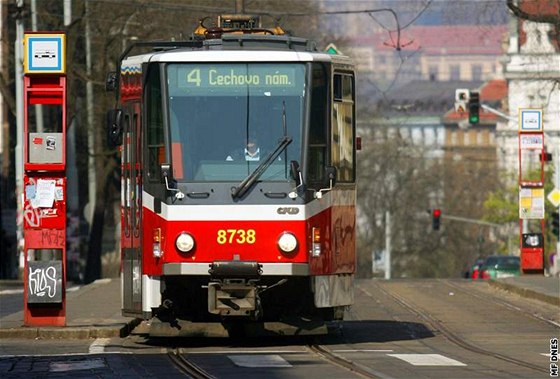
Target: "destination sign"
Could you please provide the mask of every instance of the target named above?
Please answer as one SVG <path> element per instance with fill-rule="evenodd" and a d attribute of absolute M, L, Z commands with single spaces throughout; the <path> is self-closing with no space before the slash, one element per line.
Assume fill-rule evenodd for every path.
<path fill-rule="evenodd" d="M 199 64 L 187 64 L 177 67 L 177 88 L 186 90 L 209 89 L 229 89 L 253 87 L 262 89 L 267 88 L 283 88 L 287 89 L 295 87 L 298 82 L 298 77 L 303 78 L 303 66 L 299 65 L 285 64 L 227 64 L 221 65 Z M 170 69 L 170 80 L 174 76 Z M 300 78 L 299 83 L 303 82 Z"/>

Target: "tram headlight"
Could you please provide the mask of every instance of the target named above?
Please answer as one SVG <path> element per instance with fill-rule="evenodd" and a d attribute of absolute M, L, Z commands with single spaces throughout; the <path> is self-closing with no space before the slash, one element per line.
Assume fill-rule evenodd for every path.
<path fill-rule="evenodd" d="M 189 233 L 185 232 L 181 232 L 177 238 L 176 241 L 176 246 L 179 251 L 185 253 L 192 251 L 195 245 L 195 243 L 194 239 Z"/>
<path fill-rule="evenodd" d="M 284 232 L 278 239 L 277 243 L 280 250 L 285 253 L 290 253 L 294 252 L 297 247 L 298 244 L 297 239 L 293 234 L 288 232 Z"/>

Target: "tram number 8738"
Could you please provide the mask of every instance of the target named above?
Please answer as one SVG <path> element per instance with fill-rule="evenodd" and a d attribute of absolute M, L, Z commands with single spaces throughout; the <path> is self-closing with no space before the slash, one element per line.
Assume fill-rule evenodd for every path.
<path fill-rule="evenodd" d="M 254 244 L 256 241 L 256 233 L 254 229 L 250 229 L 246 230 L 242 229 L 220 229 L 217 233 L 217 244 L 231 244 L 235 243 L 240 244 Z"/>

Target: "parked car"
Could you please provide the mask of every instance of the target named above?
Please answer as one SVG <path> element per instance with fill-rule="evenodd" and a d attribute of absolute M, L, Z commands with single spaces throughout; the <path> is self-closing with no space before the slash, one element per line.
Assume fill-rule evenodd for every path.
<path fill-rule="evenodd" d="M 468 276 L 466 277 L 473 279 L 479 279 L 480 275 L 480 268 L 483 264 L 485 260 L 484 258 L 478 258 L 474 263 L 469 270 L 467 274 Z"/>
<path fill-rule="evenodd" d="M 518 256 L 506 255 L 493 255 L 486 258 L 486 259 L 480 268 L 480 279 L 490 279 L 503 278 L 517 276 L 521 275 L 520 263 L 520 259 Z"/>

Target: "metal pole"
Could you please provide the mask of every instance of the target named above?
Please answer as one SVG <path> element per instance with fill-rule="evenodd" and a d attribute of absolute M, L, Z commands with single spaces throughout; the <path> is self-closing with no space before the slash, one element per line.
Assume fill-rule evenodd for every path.
<path fill-rule="evenodd" d="M 93 84 L 91 79 L 92 69 L 91 46 L 91 41 L 89 5 L 89 1 L 85 0 L 85 12 L 86 16 L 85 31 L 86 57 L 86 72 L 87 80 L 86 84 L 87 118 L 88 142 L 88 204 L 85 216 L 89 224 L 91 230 L 93 219 L 93 215 L 95 207 L 96 191 L 96 175 L 94 154 L 95 148 L 94 118 L 93 109 Z"/>
<path fill-rule="evenodd" d="M 44 125 L 43 106 L 41 104 L 33 106 L 35 110 L 36 128 L 36 132 L 40 133 L 44 133 Z M 37 9 L 36 0 L 31 0 L 31 15 L 32 31 L 37 31 Z"/>
<path fill-rule="evenodd" d="M 391 215 L 389 211 L 386 211 L 385 216 L 385 235 L 386 239 L 385 254 L 385 279 L 391 279 Z"/>
<path fill-rule="evenodd" d="M 243 14 L 244 12 L 244 0 L 236 0 L 235 3 L 235 13 L 238 14 Z"/>
<path fill-rule="evenodd" d="M 560 146 L 557 144 L 555 148 L 556 152 L 556 165 L 555 169 L 556 183 L 555 188 L 560 191 Z M 556 248 L 556 259 L 557 265 L 560 265 L 560 236 L 559 236 L 557 241 Z M 560 204 L 558 208 L 559 220 L 559 224 L 560 222 Z"/>
<path fill-rule="evenodd" d="M 510 121 L 514 121 L 517 122 L 517 117 L 513 117 L 505 114 L 487 105 L 483 104 L 481 104 L 481 108 L 482 108 L 492 113 Z"/>
<path fill-rule="evenodd" d="M 467 218 L 457 216 L 445 215 L 441 215 L 442 220 L 443 219 L 457 221 L 479 225 L 494 227 L 498 228 L 503 226 L 502 224 L 498 224 L 490 222 Z"/>
<path fill-rule="evenodd" d="M 19 271 L 18 276 L 23 277 L 24 264 L 23 237 L 23 146 L 24 122 L 23 115 L 24 111 L 23 92 L 23 70 L 22 66 L 23 56 L 23 51 L 24 25 L 21 13 L 16 20 L 16 39 L 14 48 L 15 52 L 15 79 L 16 101 L 16 136 L 15 159 L 15 173 L 16 187 L 17 209 L 17 233 L 19 264 Z M 16 4 L 18 9 L 23 9 L 24 4 L 24 0 L 17 0 Z"/>
<path fill-rule="evenodd" d="M 64 8 L 64 24 L 65 26 L 69 26 L 71 24 L 72 18 L 72 0 L 64 0 L 63 6 Z"/>

